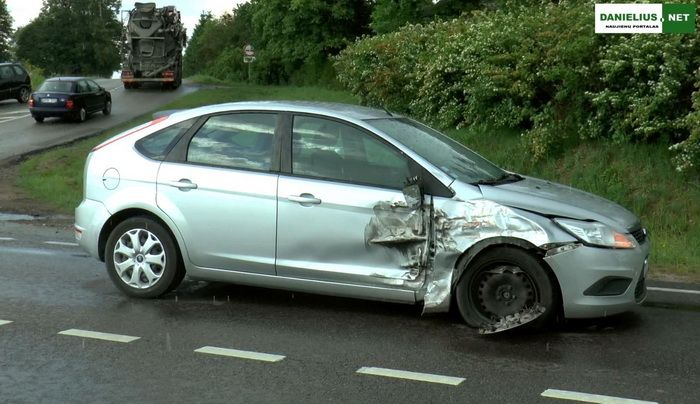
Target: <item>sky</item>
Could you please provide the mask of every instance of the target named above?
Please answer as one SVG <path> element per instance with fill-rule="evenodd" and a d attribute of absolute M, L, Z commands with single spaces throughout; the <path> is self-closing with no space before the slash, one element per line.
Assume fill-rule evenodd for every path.
<path fill-rule="evenodd" d="M 233 9 L 235 5 L 242 3 L 248 0 L 198 0 L 194 1 L 180 0 L 168 0 L 166 1 L 155 1 L 157 6 L 174 5 L 181 13 L 181 17 L 187 29 L 188 37 L 192 33 L 202 11 L 211 11 L 213 15 L 219 16 L 225 12 Z M 14 18 L 13 27 L 17 28 L 28 23 L 39 14 L 42 4 L 42 0 L 6 0 L 7 5 L 10 15 Z M 135 2 L 122 0 L 122 9 L 126 10 L 130 10 L 133 6 Z M 141 0 L 141 2 L 148 2 L 148 0 Z"/>

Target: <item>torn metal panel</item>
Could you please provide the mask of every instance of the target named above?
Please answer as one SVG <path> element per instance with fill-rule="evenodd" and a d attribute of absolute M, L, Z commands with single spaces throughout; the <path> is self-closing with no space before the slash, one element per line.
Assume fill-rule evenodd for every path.
<path fill-rule="evenodd" d="M 412 208 L 403 203 L 379 202 L 374 208 L 375 215 L 365 229 L 365 240 L 368 246 L 375 245 L 400 252 L 398 264 L 402 267 L 411 269 L 409 279 L 418 280 L 422 274 L 425 280 L 419 293 L 423 295 L 424 313 L 449 310 L 450 294 L 460 274 L 455 272 L 456 263 L 462 254 L 477 242 L 493 238 L 509 237 L 524 240 L 536 246 L 548 243 L 548 235 L 540 225 L 507 207 L 491 201 L 481 199 L 471 201 L 443 200 L 435 207 L 432 200 L 429 205 Z"/>
<path fill-rule="evenodd" d="M 492 334 L 512 329 L 531 322 L 535 320 L 545 313 L 546 308 L 536 303 L 536 304 L 513 314 L 505 316 L 492 323 L 483 325 L 479 330 L 479 334 Z"/>

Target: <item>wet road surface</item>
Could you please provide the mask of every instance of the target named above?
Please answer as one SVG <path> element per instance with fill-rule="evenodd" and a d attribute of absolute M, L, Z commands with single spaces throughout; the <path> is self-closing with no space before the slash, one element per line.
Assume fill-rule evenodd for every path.
<path fill-rule="evenodd" d="M 173 293 L 156 300 L 136 300 L 122 295 L 111 283 L 101 262 L 87 256 L 73 244 L 69 226 L 58 227 L 0 221 L 0 402 L 411 402 L 554 403 L 563 401 L 542 396 L 542 392 L 552 389 L 666 403 L 696 403 L 700 397 L 700 343 L 700 306 L 674 304 L 643 306 L 628 314 L 595 321 L 574 321 L 545 333 L 513 333 L 482 337 L 449 314 L 420 317 L 419 307 L 320 296 L 189 280 Z"/>

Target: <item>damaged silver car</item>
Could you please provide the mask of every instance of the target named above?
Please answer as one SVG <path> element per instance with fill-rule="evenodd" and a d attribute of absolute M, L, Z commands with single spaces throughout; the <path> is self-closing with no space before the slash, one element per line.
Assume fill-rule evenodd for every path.
<path fill-rule="evenodd" d="M 542 327 L 558 313 L 568 318 L 600 317 L 626 311 L 645 299 L 650 243 L 638 217 L 615 203 L 572 188 L 502 170 L 459 143 L 411 119 L 375 109 L 339 104 L 296 102 L 251 102 L 216 105 L 175 112 L 116 136 L 91 150 L 85 168 L 84 199 L 76 211 L 75 237 L 89 253 L 105 262 L 114 284 L 130 296 L 152 298 L 174 289 L 187 273 L 190 278 L 421 305 L 425 312 L 447 311 L 454 303 L 467 324 L 489 334 L 525 324 Z"/>

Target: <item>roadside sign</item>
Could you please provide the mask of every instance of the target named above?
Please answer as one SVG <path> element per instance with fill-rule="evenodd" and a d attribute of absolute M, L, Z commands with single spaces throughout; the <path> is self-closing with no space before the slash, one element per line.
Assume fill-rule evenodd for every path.
<path fill-rule="evenodd" d="M 246 63 L 251 63 L 255 61 L 255 56 L 244 56 L 243 60 L 245 64 Z"/>
<path fill-rule="evenodd" d="M 256 56 L 255 55 L 254 47 L 251 44 L 247 44 L 244 48 L 244 55 L 250 57 Z"/>

